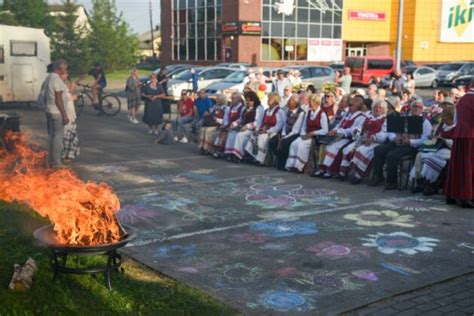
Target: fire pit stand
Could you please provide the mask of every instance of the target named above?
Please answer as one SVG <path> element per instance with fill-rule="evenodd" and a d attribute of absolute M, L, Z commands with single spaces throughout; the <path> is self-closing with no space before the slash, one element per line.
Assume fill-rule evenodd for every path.
<path fill-rule="evenodd" d="M 51 250 L 51 266 L 53 273 L 53 280 L 56 280 L 61 273 L 68 274 L 93 274 L 104 273 L 107 288 L 111 291 L 111 273 L 115 271 L 122 274 L 125 270 L 121 267 L 122 261 L 122 256 L 116 251 L 120 248 L 123 247 L 129 242 L 135 239 L 135 234 L 127 227 L 128 233 L 118 242 L 109 244 L 89 246 L 65 245 L 56 243 L 55 233 L 51 224 L 38 229 L 34 233 L 34 237 L 42 243 L 48 246 Z M 72 256 L 95 256 L 98 255 L 103 255 L 107 256 L 107 261 L 106 265 L 83 268 L 75 268 L 66 266 L 68 259 Z"/>

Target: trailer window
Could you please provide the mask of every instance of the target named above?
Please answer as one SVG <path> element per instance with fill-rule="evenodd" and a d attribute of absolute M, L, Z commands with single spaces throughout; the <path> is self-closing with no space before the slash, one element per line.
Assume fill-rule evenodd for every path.
<path fill-rule="evenodd" d="M 11 56 L 37 56 L 37 42 L 27 41 L 12 41 L 10 42 L 11 48 Z"/>
<path fill-rule="evenodd" d="M 0 64 L 3 64 L 4 62 L 4 50 L 3 46 L 0 46 Z"/>

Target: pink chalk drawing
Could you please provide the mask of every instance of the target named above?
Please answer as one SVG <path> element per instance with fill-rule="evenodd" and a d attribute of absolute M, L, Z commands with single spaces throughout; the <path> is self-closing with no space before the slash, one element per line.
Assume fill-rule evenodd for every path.
<path fill-rule="evenodd" d="M 369 252 L 362 247 L 345 244 L 339 244 L 329 241 L 324 241 L 309 247 L 305 250 L 312 252 L 317 256 L 322 258 L 335 259 L 349 258 L 354 259 L 358 259 L 369 256 Z"/>
<path fill-rule="evenodd" d="M 358 270 L 360 271 L 355 271 L 351 272 L 352 275 L 361 280 L 372 282 L 374 282 L 378 280 L 378 277 L 376 273 L 371 271 L 365 270 Z"/>

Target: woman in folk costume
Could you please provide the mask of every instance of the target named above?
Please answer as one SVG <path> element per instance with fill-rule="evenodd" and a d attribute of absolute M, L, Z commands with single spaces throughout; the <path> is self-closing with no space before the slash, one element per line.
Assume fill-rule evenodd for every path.
<path fill-rule="evenodd" d="M 227 96 L 221 94 L 217 96 L 216 100 L 216 104 L 211 108 L 209 114 L 205 115 L 204 120 L 203 127 L 199 130 L 198 139 L 198 148 L 202 154 L 208 154 L 212 151 L 215 140 L 219 131 L 219 127 L 223 124 L 223 118 L 226 110 L 227 104 Z"/>
<path fill-rule="evenodd" d="M 280 170 L 285 170 L 285 166 L 289 153 L 290 146 L 292 142 L 300 136 L 301 129 L 303 124 L 304 114 L 304 110 L 298 106 L 298 95 L 294 94 L 289 100 L 286 106 L 287 108 L 285 124 L 284 128 L 282 130 L 281 135 L 277 135 L 271 138 L 269 142 L 269 150 L 276 156 L 277 164 L 277 168 Z"/>
<path fill-rule="evenodd" d="M 311 146 L 314 136 L 321 135 L 326 135 L 328 132 L 328 118 L 321 108 L 321 103 L 319 95 L 311 95 L 310 100 L 310 107 L 308 112 L 304 114 L 303 125 L 300 134 L 301 136 L 291 143 L 288 159 L 287 159 L 285 168 L 288 170 L 295 170 L 302 172 L 309 159 Z"/>
<path fill-rule="evenodd" d="M 264 109 L 258 97 L 254 91 L 245 92 L 246 107 L 242 113 L 239 123 L 239 127 L 236 131 L 228 133 L 225 149 L 225 154 L 229 155 L 230 160 L 237 162 L 241 161 L 245 154 L 245 148 L 252 135 L 256 130 L 257 125 L 261 124 L 263 119 Z"/>
<path fill-rule="evenodd" d="M 386 123 L 387 103 L 383 100 L 377 99 L 372 106 L 372 111 L 367 118 L 363 126 L 360 134 L 360 138 L 343 149 L 343 159 L 341 163 L 341 170 L 343 177 L 350 170 L 352 173 L 351 184 L 357 184 L 361 182 L 362 178 L 368 176 L 370 163 L 374 156 L 374 149 L 382 142 L 383 134 L 386 130 Z"/>
<path fill-rule="evenodd" d="M 285 125 L 286 116 L 284 110 L 281 109 L 279 105 L 281 100 L 280 96 L 276 92 L 268 94 L 268 107 L 264 113 L 262 122 L 258 122 L 256 127 L 257 135 L 248 142 L 245 148 L 246 152 L 252 156 L 258 163 L 262 165 L 264 164 L 268 149 L 268 143 L 270 138 L 280 133 Z"/>
<path fill-rule="evenodd" d="M 440 144 L 441 146 L 435 151 L 431 151 L 423 150 L 423 145 L 415 160 L 415 163 L 410 173 L 410 177 L 417 180 L 416 186 L 413 190 L 413 193 L 423 192 L 424 195 L 428 196 L 436 194 L 438 189 L 435 184 L 451 156 L 451 150 L 453 143 L 454 127 L 455 129 L 454 118 L 455 107 L 450 103 L 440 104 L 444 109 L 442 113 L 442 122 L 437 128 L 433 138 L 428 142 L 431 144 Z"/>
<path fill-rule="evenodd" d="M 351 99 L 349 112 L 345 116 L 335 128 L 327 133 L 330 136 L 335 136 L 340 135 L 342 138 L 327 146 L 326 149 L 323 160 L 318 171 L 314 176 L 320 176 L 324 178 L 331 178 L 332 174 L 338 174 L 342 156 L 342 149 L 344 148 L 352 142 L 353 131 L 361 129 L 365 121 L 366 117 L 361 111 L 364 105 L 364 99 L 360 96 L 356 96 Z"/>
<path fill-rule="evenodd" d="M 242 99 L 242 95 L 238 92 L 234 92 L 231 97 L 231 104 L 225 110 L 222 124 L 219 126 L 218 131 L 216 138 L 214 142 L 213 150 L 213 156 L 216 158 L 222 158 L 224 154 L 225 146 L 228 136 L 230 130 L 235 128 L 239 126 L 239 123 L 242 112 L 245 107 Z M 233 131 L 231 132 L 232 136 L 230 137 L 235 137 L 235 133 Z"/>

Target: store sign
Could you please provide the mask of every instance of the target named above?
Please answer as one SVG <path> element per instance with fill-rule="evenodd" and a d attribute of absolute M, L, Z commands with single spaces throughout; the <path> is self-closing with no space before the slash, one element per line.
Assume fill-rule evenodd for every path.
<path fill-rule="evenodd" d="M 474 43 L 474 2 L 470 0 L 442 0 L 441 24 L 440 37 L 440 42 L 465 43 Z"/>
<path fill-rule="evenodd" d="M 334 62 L 342 60 L 342 52 L 343 44 L 342 39 L 318 38 L 308 38 L 308 46 L 307 55 L 308 61 L 325 62 Z"/>
<path fill-rule="evenodd" d="M 254 35 L 258 36 L 261 35 L 262 27 L 260 22 L 240 22 L 240 34 L 243 35 Z"/>
<path fill-rule="evenodd" d="M 259 36 L 261 35 L 262 27 L 260 22 L 251 22 L 242 21 L 238 22 L 229 22 L 223 23 L 222 28 L 222 34 L 225 35 L 254 35 Z"/>
<path fill-rule="evenodd" d="M 227 22 L 222 24 L 222 33 L 225 35 L 237 35 L 239 31 L 239 27 L 237 22 Z"/>
<path fill-rule="evenodd" d="M 386 13 L 384 12 L 364 11 L 353 10 L 349 10 L 348 13 L 350 21 L 351 20 L 359 20 L 380 21 L 385 21 L 386 19 Z"/>

